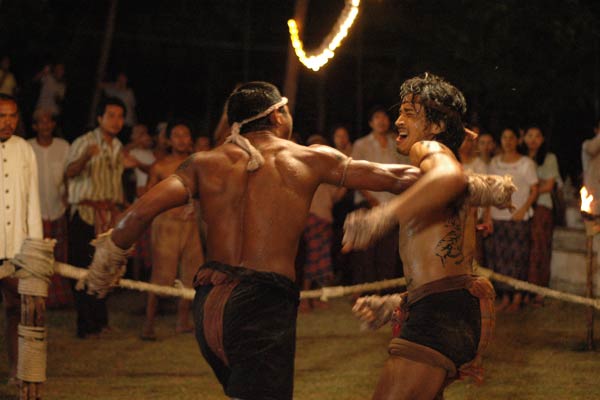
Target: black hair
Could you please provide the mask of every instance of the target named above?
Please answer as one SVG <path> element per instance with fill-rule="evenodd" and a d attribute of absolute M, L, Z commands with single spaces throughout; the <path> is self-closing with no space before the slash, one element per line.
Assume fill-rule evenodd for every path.
<path fill-rule="evenodd" d="M 17 110 L 18 108 L 18 103 L 16 97 L 4 93 L 0 93 L 0 101 L 10 101 L 14 102 L 17 106 Z"/>
<path fill-rule="evenodd" d="M 340 123 L 333 125 L 330 135 L 329 135 L 332 142 L 333 142 L 334 134 L 338 129 L 345 129 L 348 134 L 348 136 L 351 143 L 352 141 L 352 134 L 349 125 L 344 123 Z"/>
<path fill-rule="evenodd" d="M 381 112 L 383 113 L 390 118 L 389 116 L 388 109 L 381 105 L 375 105 L 369 109 L 368 114 L 368 121 L 371 122 L 373 118 L 376 113 Z"/>
<path fill-rule="evenodd" d="M 535 154 L 534 160 L 538 166 L 543 165 L 548 151 L 547 143 L 545 139 Z M 526 127 L 525 132 L 526 136 L 527 131 L 531 129 L 538 129 L 544 138 L 545 138 L 544 132 L 539 125 L 535 124 L 531 124 Z M 529 151 L 524 141 L 524 150 L 526 150 L 528 155 Z"/>
<path fill-rule="evenodd" d="M 112 105 L 118 106 L 122 108 L 123 112 L 123 117 L 125 117 L 127 112 L 126 107 L 123 101 L 118 98 L 114 97 L 104 97 L 99 103 L 96 109 L 96 117 L 101 117 L 105 114 L 107 106 Z"/>
<path fill-rule="evenodd" d="M 170 139 L 171 137 L 172 130 L 177 126 L 182 125 L 188 128 L 189 129 L 192 141 L 196 140 L 194 134 L 195 130 L 193 125 L 189 120 L 181 118 L 176 118 L 178 119 L 173 119 L 168 122 L 166 129 L 166 135 L 167 139 Z"/>
<path fill-rule="evenodd" d="M 238 87 L 232 92 L 227 101 L 227 117 L 230 125 L 236 122 L 240 122 L 261 113 L 278 102 L 281 101 L 282 97 L 278 89 L 274 85 L 267 82 L 259 81 L 244 83 Z M 272 128 L 268 115 L 243 125 L 240 130 L 240 133 L 244 133 Z"/>
<path fill-rule="evenodd" d="M 466 101 L 463 94 L 455 87 L 440 77 L 429 73 L 426 73 L 421 76 L 415 77 L 408 80 L 403 83 L 400 89 L 400 98 L 402 102 L 408 95 L 412 95 L 412 102 L 422 104 L 426 113 L 426 120 L 431 123 L 437 123 L 444 122 L 446 127 L 445 131 L 435 135 L 435 140 L 447 146 L 458 158 L 458 150 L 462 144 L 465 134 L 462 118 L 466 111 Z"/>
<path fill-rule="evenodd" d="M 519 129 L 514 126 L 506 125 L 499 131 L 498 139 L 498 143 L 502 146 L 501 142 L 502 140 L 502 135 L 504 131 L 511 131 L 514 135 L 518 142 L 519 140 Z M 517 144 L 516 150 L 519 154 L 523 155 L 527 155 L 528 153 L 526 147 L 523 142 L 522 144 Z"/>

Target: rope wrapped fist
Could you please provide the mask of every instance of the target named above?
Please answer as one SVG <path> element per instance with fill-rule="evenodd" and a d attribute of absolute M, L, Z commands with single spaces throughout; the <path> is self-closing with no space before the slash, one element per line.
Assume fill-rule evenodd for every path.
<path fill-rule="evenodd" d="M 98 298 L 104 298 L 112 288 L 118 286 L 119 281 L 126 271 L 127 257 L 132 249 L 124 250 L 118 247 L 111 239 L 112 229 L 98 236 L 98 237 L 90 243 L 96 248 L 92 262 L 89 268 L 89 272 L 85 277 L 78 281 L 76 288 L 82 291 L 87 285 L 87 293 L 91 295 L 97 295 Z"/>
<path fill-rule="evenodd" d="M 389 322 L 392 317 L 394 310 L 398 308 L 402 303 L 402 294 L 391 294 L 393 295 L 378 296 L 377 295 L 362 297 L 357 300 L 352 310 L 356 317 L 363 322 L 362 326 L 367 329 L 375 330 Z"/>
<path fill-rule="evenodd" d="M 352 250 L 362 250 L 367 248 L 399 224 L 395 217 L 391 208 L 386 205 L 380 205 L 369 210 L 361 209 L 350 213 L 346 218 L 344 225 L 344 235 L 342 240 L 343 250 L 345 252 Z"/>
<path fill-rule="evenodd" d="M 467 201 L 468 205 L 476 207 L 484 207 L 493 206 L 499 208 L 515 209 L 511 201 L 512 194 L 516 191 L 516 187 L 512 181 L 511 177 L 507 175 L 505 176 L 478 174 L 467 174 L 468 184 L 468 194 Z"/>

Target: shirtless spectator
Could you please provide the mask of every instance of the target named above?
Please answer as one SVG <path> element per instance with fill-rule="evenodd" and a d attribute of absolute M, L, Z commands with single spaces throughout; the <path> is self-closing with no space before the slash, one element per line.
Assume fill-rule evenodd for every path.
<path fill-rule="evenodd" d="M 198 227 L 193 212 L 193 206 L 191 202 L 187 204 L 167 211 L 156 217 L 152 225 L 151 243 L 153 268 L 150 283 L 172 286 L 178 276 L 185 287 L 192 287 L 193 276 L 197 269 L 205 261 L 200 240 Z M 173 121 L 166 127 L 166 134 L 171 146 L 171 154 L 156 162 L 151 168 L 147 186 L 147 191 L 163 180 L 173 175 L 182 162 L 190 156 L 193 143 L 191 125 L 185 121 Z M 141 337 L 145 340 L 155 340 L 154 320 L 156 315 L 158 303 L 158 296 L 149 292 L 147 303 L 146 318 Z M 190 308 L 192 303 L 188 300 L 180 299 L 178 304 L 176 329 L 177 333 L 191 332 L 193 328 L 190 322 Z"/>
<path fill-rule="evenodd" d="M 105 261 L 97 255 L 90 266 L 94 271 L 115 268 L 125 261 L 124 249 L 129 248 L 155 216 L 168 209 L 188 204 L 191 197 L 199 200 L 208 228 L 208 262 L 198 270 L 195 281 L 196 295 L 194 306 L 196 336 L 203 354 L 221 383 L 227 396 L 240 399 L 292 399 L 293 389 L 296 320 L 299 292 L 294 282 L 295 270 L 294 263 L 299 239 L 305 227 L 314 190 L 322 183 L 375 191 L 386 190 L 398 193 L 414 182 L 418 175 L 414 167 L 403 165 L 387 165 L 351 160 L 336 150 L 325 146 L 305 147 L 289 141 L 292 130 L 292 118 L 286 105 L 287 101 L 274 86 L 265 82 L 250 82 L 239 87 L 229 97 L 227 110 L 232 132 L 226 143 L 210 151 L 196 153 L 180 166 L 175 174 L 158 183 L 124 214 L 123 218 L 110 236 L 104 237 L 105 245 L 114 261 Z M 92 279 L 87 282 L 90 291 L 104 294 L 106 286 Z"/>

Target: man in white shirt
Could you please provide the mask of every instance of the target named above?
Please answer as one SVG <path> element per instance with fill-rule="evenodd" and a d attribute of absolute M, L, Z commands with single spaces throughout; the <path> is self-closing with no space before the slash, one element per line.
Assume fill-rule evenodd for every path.
<path fill-rule="evenodd" d="M 582 145 L 582 160 L 584 176 L 584 184 L 587 188 L 589 193 L 594 196 L 594 200 L 591 205 L 593 214 L 600 215 L 600 132 L 600 120 L 598 120 L 594 129 L 595 137 L 584 141 Z"/>
<path fill-rule="evenodd" d="M 14 97 L 0 93 L 0 264 L 12 258 L 19 252 L 24 239 L 28 237 L 42 239 L 42 226 L 38 187 L 38 173 L 35 155 L 30 145 L 23 139 L 14 135 L 17 127 L 18 119 L 18 106 Z M 6 315 L 5 333 L 9 363 L 9 381 L 16 381 L 16 370 L 18 354 L 17 347 L 17 328 L 20 318 L 20 297 L 17 290 L 18 279 L 6 277 L 0 281 Z"/>
<path fill-rule="evenodd" d="M 398 277 L 402 272 L 401 263 L 398 254 L 398 232 L 392 229 L 392 232 L 384 237 L 367 250 L 353 252 L 350 257 L 354 284 Z M 353 145 L 352 158 L 356 160 L 363 160 L 385 164 L 410 164 L 409 158 L 398 153 L 396 149 L 396 142 L 390 130 L 390 119 L 385 108 L 376 105 L 369 113 L 369 125 L 372 131 L 367 135 L 355 141 Z M 355 208 L 370 208 L 389 201 L 395 196 L 386 192 L 355 191 Z"/>
<path fill-rule="evenodd" d="M 67 262 L 68 252 L 68 240 L 66 210 L 66 183 L 64 175 L 69 148 L 69 143 L 63 139 L 52 136 L 56 127 L 56 123 L 53 111 L 49 109 L 37 109 L 33 115 L 33 130 L 37 133 L 36 137 L 28 140 L 35 153 L 38 166 L 40 201 L 42 216 L 44 237 L 55 239 L 54 256 L 57 261 Z M 48 307 L 58 307 L 67 305 L 72 303 L 72 295 L 69 283 L 63 278 L 56 274 L 52 276 L 46 303 Z"/>

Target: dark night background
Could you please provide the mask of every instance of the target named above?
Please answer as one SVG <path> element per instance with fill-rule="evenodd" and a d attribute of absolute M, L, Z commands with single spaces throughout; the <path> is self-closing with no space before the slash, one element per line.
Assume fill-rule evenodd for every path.
<path fill-rule="evenodd" d="M 368 132 L 366 113 L 373 104 L 395 105 L 400 82 L 425 70 L 442 75 L 464 92 L 470 105 L 466 122 L 477 122 L 495 135 L 506 125 L 521 126 L 534 121 L 544 128 L 552 151 L 557 153 L 562 172 L 577 177 L 580 171 L 580 143 L 592 134 L 591 126 L 600 115 L 600 2 L 569 0 L 466 0 L 444 1 L 422 0 L 362 0 L 359 17 L 333 60 L 316 73 L 301 67 L 294 127 L 304 137 L 314 133 L 329 133 L 334 124 L 347 123 L 356 137 Z M 170 115 L 193 117 L 201 133 L 211 133 L 219 118 L 226 97 L 237 82 L 261 79 L 283 86 L 289 39 L 286 21 L 294 14 L 294 0 L 120 0 L 106 78 L 111 80 L 119 69 L 126 71 L 137 98 L 139 120 L 152 126 Z M 29 0 L 0 0 L 0 54 L 11 55 L 13 71 L 21 88 L 20 95 L 25 111 L 35 103 L 37 87 L 30 80 L 47 62 L 63 61 L 67 71 L 67 92 L 64 125 L 65 136 L 71 140 L 85 131 L 94 86 L 95 76 L 109 5 L 109 1 Z M 303 34 L 306 49 L 316 48 L 343 9 L 344 0 L 311 1 Z"/>

